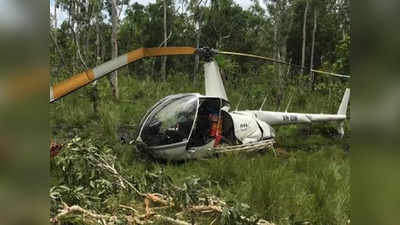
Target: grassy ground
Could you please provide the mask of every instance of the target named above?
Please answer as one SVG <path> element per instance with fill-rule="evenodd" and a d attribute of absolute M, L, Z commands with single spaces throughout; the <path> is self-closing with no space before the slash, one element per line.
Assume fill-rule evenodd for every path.
<path fill-rule="evenodd" d="M 149 107 L 166 95 L 182 92 L 203 92 L 203 84 L 201 80 L 194 83 L 182 74 L 178 74 L 165 82 L 153 81 L 126 76 L 120 76 L 121 102 L 112 101 L 107 81 L 103 80 L 97 83 L 101 100 L 98 101 L 98 113 L 94 112 L 89 96 L 91 90 L 90 85 L 50 106 L 52 138 L 62 143 L 78 136 L 85 140 L 91 139 L 93 143 L 101 149 L 106 149 L 116 156 L 118 164 L 122 171 L 134 180 L 141 180 L 146 174 L 161 171 L 177 185 L 184 185 L 189 177 L 195 177 L 200 179 L 209 192 L 220 197 L 228 202 L 248 204 L 250 211 L 277 224 L 301 224 L 302 220 L 315 224 L 346 224 L 350 214 L 350 171 L 348 151 L 349 133 L 341 140 L 334 136 L 334 125 L 292 126 L 277 128 L 277 147 L 288 152 L 288 157 L 275 157 L 272 153 L 242 154 L 176 164 L 170 163 L 158 163 L 137 152 L 135 146 L 127 144 L 134 137 L 141 118 Z M 227 91 L 233 106 L 243 97 L 240 109 L 250 109 L 259 108 L 265 94 L 267 99 L 264 109 L 276 110 L 278 107 L 283 109 L 290 96 L 294 96 L 290 111 L 309 112 L 334 112 L 339 104 L 340 97 L 334 97 L 322 92 L 296 94 L 296 90 L 292 89 L 285 94 L 282 106 L 275 106 L 273 90 L 265 90 L 261 78 L 254 77 L 248 79 L 245 85 L 252 88 L 235 87 L 233 80 L 227 84 Z M 79 172 L 83 178 L 72 183 L 65 179 L 66 171 L 59 168 L 61 158 L 57 162 L 52 164 L 52 185 L 84 185 L 85 171 Z M 106 201 L 131 202 L 133 198 L 128 194 L 119 194 L 101 195 L 102 207 Z M 70 204 L 81 202 L 78 200 L 71 200 Z M 57 207 L 53 205 L 53 211 Z"/>

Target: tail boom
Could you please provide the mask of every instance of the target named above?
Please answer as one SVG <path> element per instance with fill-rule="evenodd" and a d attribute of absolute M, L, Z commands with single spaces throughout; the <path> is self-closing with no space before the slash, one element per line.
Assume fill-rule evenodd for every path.
<path fill-rule="evenodd" d="M 346 115 L 328 114 L 315 114 L 293 113 L 282 112 L 262 111 L 255 111 L 237 111 L 236 113 L 248 115 L 254 117 L 271 125 L 278 125 L 301 124 L 307 124 L 316 122 L 339 121 L 343 121 L 346 119 Z"/>

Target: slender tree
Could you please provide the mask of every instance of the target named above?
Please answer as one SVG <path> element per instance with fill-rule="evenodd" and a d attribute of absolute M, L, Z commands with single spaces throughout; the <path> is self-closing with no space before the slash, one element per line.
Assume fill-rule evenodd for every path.
<path fill-rule="evenodd" d="M 314 60 L 315 42 L 317 27 L 318 8 L 314 8 L 314 14 L 313 25 L 312 42 L 311 51 L 310 68 L 310 73 L 311 77 L 312 89 L 314 89 L 314 78 L 315 80 L 314 73 L 312 71 L 312 70 L 314 66 Z"/>
<path fill-rule="evenodd" d="M 56 0 L 54 2 L 54 13 L 53 17 L 54 21 L 54 27 L 56 31 L 57 29 L 58 24 L 57 17 L 57 12 L 58 4 Z"/>
<path fill-rule="evenodd" d="M 112 59 L 117 58 L 118 56 L 118 40 L 119 24 L 118 11 L 117 0 L 110 0 L 111 6 L 111 10 L 112 30 L 111 38 L 112 54 Z M 111 74 L 110 79 L 110 83 L 112 88 L 112 92 L 115 99 L 119 100 L 118 76 L 118 73 L 119 72 L 115 71 Z"/>
<path fill-rule="evenodd" d="M 309 0 L 305 0 L 306 4 L 304 12 L 303 25 L 303 31 L 302 48 L 302 49 L 301 68 L 301 73 L 303 73 L 304 72 L 305 60 L 306 41 L 306 37 L 307 31 L 306 33 L 307 19 L 309 7 Z"/>
<path fill-rule="evenodd" d="M 96 47 L 96 65 L 97 65 L 101 64 L 102 60 L 101 51 L 101 40 L 100 35 L 101 37 L 100 31 L 101 33 L 100 27 L 100 23 L 102 18 L 101 15 L 102 7 L 103 3 L 102 0 L 97 0 L 99 1 L 96 1 L 94 6 L 95 20 L 95 25 L 96 39 L 95 43 Z M 97 80 L 93 82 L 92 91 L 91 97 L 93 105 L 93 110 L 96 114 L 97 112 L 97 102 L 98 98 L 97 91 L 98 93 L 97 84 Z"/>
<path fill-rule="evenodd" d="M 163 3 L 163 33 L 164 41 L 163 46 L 166 47 L 167 47 L 168 43 L 167 26 L 167 0 L 164 0 Z M 166 80 L 166 68 L 167 56 L 164 56 L 162 59 L 161 71 L 162 75 L 162 79 L 165 80 Z"/>
<path fill-rule="evenodd" d="M 273 31 L 273 45 L 274 52 L 273 54 L 274 58 L 284 61 L 288 60 L 287 59 L 287 44 L 291 29 L 293 25 L 294 19 L 294 6 L 292 2 L 287 0 L 278 1 L 266 0 L 264 2 L 266 5 L 272 21 Z M 286 71 L 280 64 L 275 64 L 275 69 L 277 72 L 279 85 L 278 89 L 277 98 L 277 106 L 281 103 L 283 96 L 285 85 L 285 81 Z"/>
<path fill-rule="evenodd" d="M 202 21 L 204 18 L 204 10 L 202 10 L 201 5 L 203 2 L 203 0 L 191 0 L 189 3 L 189 11 L 191 11 L 193 15 L 193 20 L 195 24 L 196 35 L 195 39 L 196 44 L 196 48 L 199 48 L 200 46 L 201 33 Z M 199 55 L 196 54 L 195 57 L 194 69 L 193 74 L 193 81 L 197 75 L 199 66 Z M 209 1 L 205 0 L 204 5 Z"/>

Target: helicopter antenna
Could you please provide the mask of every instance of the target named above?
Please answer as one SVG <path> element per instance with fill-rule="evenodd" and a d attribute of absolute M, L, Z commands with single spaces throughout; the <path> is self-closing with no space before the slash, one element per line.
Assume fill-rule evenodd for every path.
<path fill-rule="evenodd" d="M 242 99 L 242 96 L 241 96 L 237 105 L 236 106 L 235 111 L 238 111 L 238 109 Z"/>
<path fill-rule="evenodd" d="M 262 111 L 262 109 L 267 98 L 267 97 L 266 95 L 259 109 L 259 111 Z"/>
<path fill-rule="evenodd" d="M 291 95 L 288 102 L 287 107 L 286 105 L 285 112 L 287 113 L 290 105 L 291 103 L 291 102 L 293 95 Z"/>

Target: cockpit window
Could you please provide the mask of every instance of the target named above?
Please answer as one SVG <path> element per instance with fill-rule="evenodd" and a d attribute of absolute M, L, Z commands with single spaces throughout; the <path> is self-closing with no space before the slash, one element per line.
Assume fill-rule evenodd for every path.
<path fill-rule="evenodd" d="M 188 139 L 193 125 L 197 108 L 197 96 L 184 96 L 170 99 L 157 106 L 150 114 L 142 129 L 141 137 L 144 143 L 150 146 L 164 145 L 182 142 Z"/>

